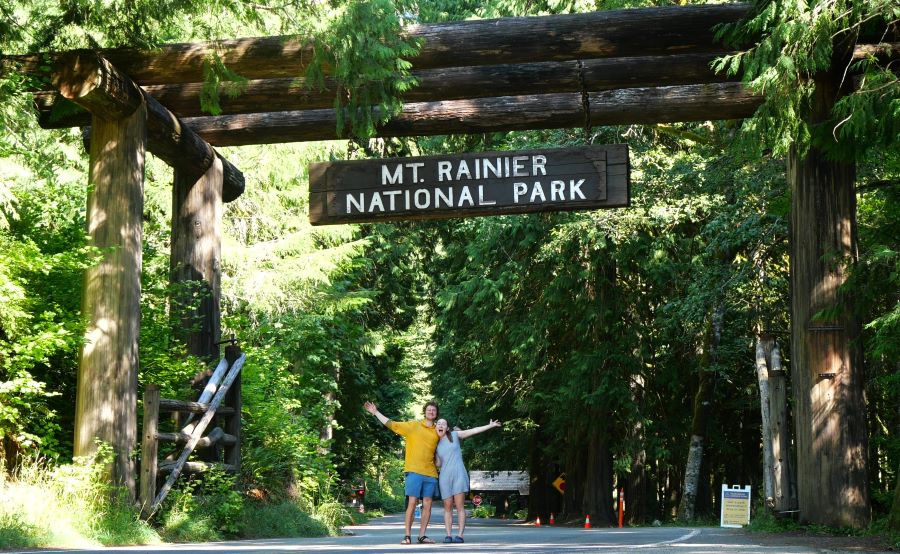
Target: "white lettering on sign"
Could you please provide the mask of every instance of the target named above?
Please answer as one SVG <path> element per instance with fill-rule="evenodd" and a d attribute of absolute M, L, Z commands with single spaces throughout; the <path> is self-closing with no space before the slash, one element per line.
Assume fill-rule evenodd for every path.
<path fill-rule="evenodd" d="M 411 182 L 416 183 L 424 182 L 424 177 L 420 177 L 418 173 L 418 169 L 425 166 L 425 162 L 411 162 L 403 164 L 397 164 L 392 173 L 387 165 L 381 165 L 381 185 L 394 184 L 403 184 L 404 168 L 412 169 Z"/>
<path fill-rule="evenodd" d="M 515 177 L 525 177 L 543 175 L 547 175 L 546 169 L 547 159 L 545 155 L 532 155 L 530 156 L 520 156 L 488 158 L 477 158 L 470 160 L 461 159 L 455 162 L 447 160 L 438 160 L 436 164 L 437 178 L 438 182 L 453 181 L 458 181 L 462 179 L 476 180 Z M 386 165 L 382 165 L 382 184 L 403 184 L 403 168 L 402 164 L 397 164 L 392 174 Z M 412 183 L 424 182 L 417 177 L 417 168 L 413 168 Z M 419 163 L 419 168 L 424 165 Z M 410 166 L 413 164 L 404 164 Z"/>
<path fill-rule="evenodd" d="M 344 202 L 339 209 L 347 214 L 375 214 L 419 210 L 440 210 L 477 207 L 523 205 L 584 201 L 590 196 L 595 200 L 597 181 L 591 177 L 579 178 L 577 173 L 559 175 L 560 169 L 551 163 L 556 162 L 564 167 L 586 163 L 576 159 L 548 160 L 548 154 L 512 153 L 503 156 L 497 153 L 460 159 L 432 159 L 425 161 L 392 162 L 380 164 L 380 188 L 366 188 L 342 191 Z M 586 194 L 583 187 L 591 192 Z"/>
<path fill-rule="evenodd" d="M 446 208 L 453 208 L 496 205 L 496 200 L 487 198 L 483 185 L 479 185 L 477 192 L 477 204 L 470 186 L 464 186 L 459 189 L 459 195 L 455 197 L 453 187 L 427 189 L 423 188 L 401 191 L 397 190 L 351 193 L 346 193 L 346 213 L 374 213 L 390 211 L 395 211 L 402 208 L 408 210 L 413 207 L 417 209 Z M 402 192 L 404 196 L 404 206 L 398 206 L 395 198 Z"/>
<path fill-rule="evenodd" d="M 565 181 L 555 180 L 550 182 L 551 201 L 567 201 L 579 199 L 587 200 L 581 188 L 585 184 L 585 179 L 579 179 L 577 182 L 573 179 L 569 181 L 568 196 L 565 193 Z M 542 182 L 536 180 L 531 187 L 523 182 L 517 182 L 513 183 L 513 197 L 514 203 L 520 203 L 520 197 L 527 196 L 530 203 L 543 202 L 547 201 Z"/>

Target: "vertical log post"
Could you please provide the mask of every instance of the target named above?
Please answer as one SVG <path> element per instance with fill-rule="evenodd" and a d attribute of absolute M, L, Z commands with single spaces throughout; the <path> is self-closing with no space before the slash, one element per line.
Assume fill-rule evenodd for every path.
<path fill-rule="evenodd" d="M 792 303 L 792 384 L 794 393 L 797 437 L 798 495 L 801 521 L 834 526 L 866 527 L 871 519 L 868 479 L 866 411 L 860 345 L 860 326 L 853 313 L 851 300 L 841 291 L 850 266 L 857 260 L 855 164 L 835 161 L 814 145 L 805 154 L 792 147 L 787 160 L 787 174 L 792 193 L 790 250 Z M 831 70 L 815 76 L 815 90 L 807 120 L 814 128 L 824 128 L 830 139 L 832 108 L 839 95 L 844 60 L 835 58 Z"/>
<path fill-rule="evenodd" d="M 146 106 L 139 88 L 105 60 L 91 53 L 75 52 L 61 57 L 53 72 L 53 83 L 64 96 L 91 111 L 93 134 L 90 153 L 87 223 L 90 244 L 102 251 L 98 263 L 86 271 L 82 313 L 87 319 L 85 343 L 80 356 L 76 401 L 74 456 L 88 456 L 96 452 L 96 439 L 110 444 L 116 456 L 110 469 L 110 481 L 126 488 L 132 502 L 135 496 L 135 469 L 131 454 L 136 444 L 137 425 L 136 406 L 141 285 L 143 185 L 146 142 Z"/>
<path fill-rule="evenodd" d="M 223 168 L 221 159 L 216 155 L 212 164 L 203 175 L 198 176 L 192 172 L 175 170 L 173 198 L 171 265 L 171 282 L 173 286 L 172 309 L 176 322 L 175 328 L 179 329 L 189 354 L 208 360 L 218 359 L 218 343 L 220 336 L 220 280 Z"/>
<path fill-rule="evenodd" d="M 786 376 L 781 363 L 780 349 L 777 342 L 773 342 L 769 355 L 769 379 L 770 401 L 769 405 L 772 441 L 773 470 L 774 478 L 773 483 L 774 489 L 775 511 L 781 513 L 792 512 L 797 508 L 796 491 L 791 450 L 791 435 L 789 425 Z"/>
<path fill-rule="evenodd" d="M 234 408 L 234 413 L 227 416 L 227 421 L 225 425 L 225 432 L 236 439 L 233 445 L 226 445 L 224 453 L 224 463 L 235 467 L 235 470 L 239 475 L 242 461 L 241 452 L 241 431 L 242 421 L 241 417 L 242 405 L 242 375 L 239 372 L 226 396 L 226 403 Z M 235 342 L 225 348 L 225 356 L 230 366 L 242 353 Z"/>
<path fill-rule="evenodd" d="M 158 443 L 157 438 L 160 394 L 158 385 L 148 384 L 145 389 L 143 402 L 144 410 L 140 489 L 139 501 L 141 506 L 142 515 L 149 509 L 156 495 Z"/>

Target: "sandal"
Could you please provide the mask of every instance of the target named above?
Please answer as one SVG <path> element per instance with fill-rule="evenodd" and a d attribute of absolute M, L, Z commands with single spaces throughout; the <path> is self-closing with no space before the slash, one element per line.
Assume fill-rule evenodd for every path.
<path fill-rule="evenodd" d="M 418 539 L 418 543 L 421 544 L 434 544 L 433 540 L 426 536 L 419 536 Z"/>
<path fill-rule="evenodd" d="M 462 543 L 466 542 L 464 541 L 463 537 L 457 535 L 457 536 L 452 538 L 452 542 L 455 543 Z"/>
<path fill-rule="evenodd" d="M 450 543 L 454 542 L 452 537 L 448 535 L 444 538 L 443 543 Z"/>
<path fill-rule="evenodd" d="M 403 539 L 400 543 L 406 545 L 411 544 L 411 538 L 408 534 L 406 537 L 405 535 Z"/>

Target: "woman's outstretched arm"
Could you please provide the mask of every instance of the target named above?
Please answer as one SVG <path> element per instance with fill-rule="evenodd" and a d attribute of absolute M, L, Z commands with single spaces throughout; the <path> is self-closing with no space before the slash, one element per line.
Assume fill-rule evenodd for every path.
<path fill-rule="evenodd" d="M 488 424 L 481 426 L 456 432 L 459 439 L 464 439 L 469 437 L 483 432 L 501 426 L 500 422 L 495 420 L 491 420 Z"/>

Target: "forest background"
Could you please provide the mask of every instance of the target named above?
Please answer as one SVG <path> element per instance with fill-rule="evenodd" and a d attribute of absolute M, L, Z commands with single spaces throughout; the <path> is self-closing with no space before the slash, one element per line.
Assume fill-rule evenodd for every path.
<path fill-rule="evenodd" d="M 805 94 L 795 82 L 814 67 L 832 32 L 900 18 L 890 2 L 859 1 L 802 3 L 771 2 L 771 17 L 752 30 L 769 39 L 738 68 L 770 99 L 756 118 L 743 121 L 352 141 L 222 149 L 247 178 L 247 192 L 226 206 L 222 269 L 223 336 L 235 334 L 248 358 L 243 372 L 245 463 L 240 476 L 217 475 L 182 486 L 150 528 L 109 498 L 97 470 L 109 453 L 101 447 L 96 460 L 71 460 L 75 381 L 84 325 L 80 311 L 82 274 L 96 256 L 85 240 L 86 157 L 79 132 L 40 130 L 23 76 L 11 73 L 0 78 L 0 430 L 5 471 L 0 473 L 0 545 L 138 542 L 333 532 L 351 517 L 342 505 L 352 485 L 365 480 L 369 509 L 397 510 L 401 505 L 400 440 L 365 417 L 361 404 L 372 399 L 389 416 L 415 418 L 424 399 L 438 398 L 444 416 L 461 428 L 501 419 L 505 429 L 466 442 L 467 465 L 480 469 L 526 469 L 546 483 L 566 471 L 570 489 L 562 499 L 548 486 L 532 492 L 530 516 L 553 505 L 573 520 L 591 511 L 595 526 L 612 519 L 612 488 L 626 487 L 631 524 L 671 520 L 678 514 L 698 391 L 708 400 L 706 439 L 696 517 L 714 518 L 719 485 L 741 483 L 761 489 L 760 405 L 755 362 L 756 342 L 767 333 L 776 336 L 787 368 L 790 364 L 788 230 L 791 198 L 784 170 L 787 140 L 820 141 L 797 116 Z M 395 34 L 404 23 L 569 12 L 668 4 L 637 1 L 360 2 L 135 0 L 126 2 L 0 0 L 0 54 L 287 34 L 317 37 L 317 59 L 308 78 L 314 86 L 327 64 L 358 105 L 380 105 L 389 113 L 410 83 L 400 58 L 414 50 Z M 307 163 L 320 160 L 628 143 L 632 158 L 632 206 L 605 211 L 311 228 L 307 218 Z M 858 62 L 865 78 L 841 109 L 853 117 L 828 132 L 842 140 L 832 154 L 857 160 L 859 255 L 847 286 L 864 324 L 871 494 L 877 526 L 888 526 L 900 464 L 900 159 L 897 147 L 900 102 L 896 74 L 873 58 Z M 171 169 L 151 156 L 146 169 L 140 384 L 159 383 L 164 397 L 185 398 L 202 361 L 185 358 L 168 314 Z M 206 78 L 211 85 L 226 82 L 239 94 L 242 79 L 212 58 Z M 33 514 L 22 499 L 48 494 L 45 511 Z M 363 116 L 352 121 L 358 137 L 366 137 L 376 122 Z M 215 114 L 216 96 L 208 94 L 205 108 Z M 65 532 L 47 522 L 71 521 Z M 810 48 L 781 48 L 790 41 Z"/>

